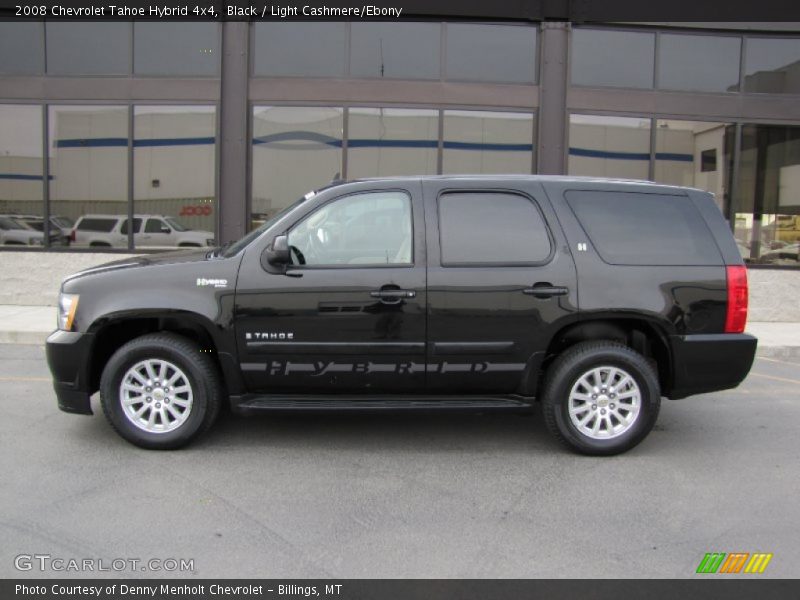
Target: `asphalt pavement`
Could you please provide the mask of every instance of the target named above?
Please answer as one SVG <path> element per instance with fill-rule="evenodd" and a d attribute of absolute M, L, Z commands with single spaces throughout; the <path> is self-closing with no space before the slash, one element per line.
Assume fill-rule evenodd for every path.
<path fill-rule="evenodd" d="M 557 444 L 545 429 L 541 415 L 270 416 L 246 419 L 226 414 L 210 434 L 185 450 L 170 452 L 145 451 L 130 445 L 115 435 L 100 412 L 91 417 L 64 414 L 57 409 L 41 345 L 0 345 L 0 577 L 54 577 L 58 576 L 328 578 L 692 577 L 706 552 L 764 552 L 774 554 L 764 574 L 725 577 L 796 577 L 800 560 L 800 436 L 800 363 L 759 357 L 744 384 L 735 390 L 664 403 L 656 428 L 638 448 L 618 457 L 596 458 L 574 455 Z M 19 556 L 47 555 L 51 560 L 89 559 L 107 567 L 115 560 L 191 560 L 190 570 L 173 572 L 136 570 L 74 572 L 15 569 Z"/>

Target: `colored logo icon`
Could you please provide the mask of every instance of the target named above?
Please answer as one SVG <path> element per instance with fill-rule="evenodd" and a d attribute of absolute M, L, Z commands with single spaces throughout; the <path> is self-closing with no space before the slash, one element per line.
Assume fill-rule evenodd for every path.
<path fill-rule="evenodd" d="M 764 572 L 767 566 L 773 557 L 773 553 L 706 553 L 697 568 L 696 573 L 705 574 L 737 574 L 741 573 L 754 574 L 759 574 Z"/>

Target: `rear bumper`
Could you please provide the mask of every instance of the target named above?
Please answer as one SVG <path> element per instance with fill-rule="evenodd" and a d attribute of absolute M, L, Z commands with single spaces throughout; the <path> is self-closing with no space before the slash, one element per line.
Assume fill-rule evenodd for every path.
<path fill-rule="evenodd" d="M 704 335 L 670 336 L 670 342 L 673 360 L 673 385 L 666 397 L 674 399 L 684 398 L 691 395 L 729 389 L 738 386 L 748 374 L 754 360 L 758 339 L 748 334 L 708 334 Z"/>
<path fill-rule="evenodd" d="M 90 401 L 88 357 L 94 335 L 76 332 L 56 331 L 47 338 L 46 345 L 46 353 L 48 364 L 54 380 L 54 388 L 58 402 L 58 407 L 64 412 L 83 414 L 92 414 Z"/>

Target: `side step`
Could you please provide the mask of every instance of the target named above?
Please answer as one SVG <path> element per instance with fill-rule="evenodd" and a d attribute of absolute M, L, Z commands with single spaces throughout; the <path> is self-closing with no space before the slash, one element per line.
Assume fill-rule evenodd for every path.
<path fill-rule="evenodd" d="M 495 396 L 411 395 L 385 395 L 379 396 L 357 395 L 297 395 L 281 394 L 261 395 L 249 394 L 242 396 L 230 396 L 232 411 L 242 414 L 250 414 L 258 412 L 296 412 L 300 411 L 319 412 L 328 412 L 345 411 L 349 412 L 414 411 L 430 412 L 447 411 L 520 411 L 531 410 L 535 398 L 515 395 Z"/>

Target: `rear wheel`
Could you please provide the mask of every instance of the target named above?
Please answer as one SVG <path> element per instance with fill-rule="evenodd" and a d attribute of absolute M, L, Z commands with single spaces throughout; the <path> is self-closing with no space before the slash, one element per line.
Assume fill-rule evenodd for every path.
<path fill-rule="evenodd" d="M 584 342 L 571 347 L 552 364 L 548 372 L 543 395 L 543 409 L 548 429 L 561 441 L 572 449 L 585 454 L 598 455 L 611 455 L 627 451 L 642 441 L 654 427 L 660 407 L 660 391 L 656 373 L 644 357 L 627 346 L 613 342 Z"/>
<path fill-rule="evenodd" d="M 102 406 L 107 419 L 115 430 L 128 441 L 143 448 L 156 449 L 174 449 L 187 444 L 210 428 L 218 415 L 222 396 L 222 388 L 218 371 L 208 355 L 203 354 L 195 343 L 184 337 L 169 333 L 147 334 L 122 346 L 110 359 L 103 372 L 100 384 Z"/>

